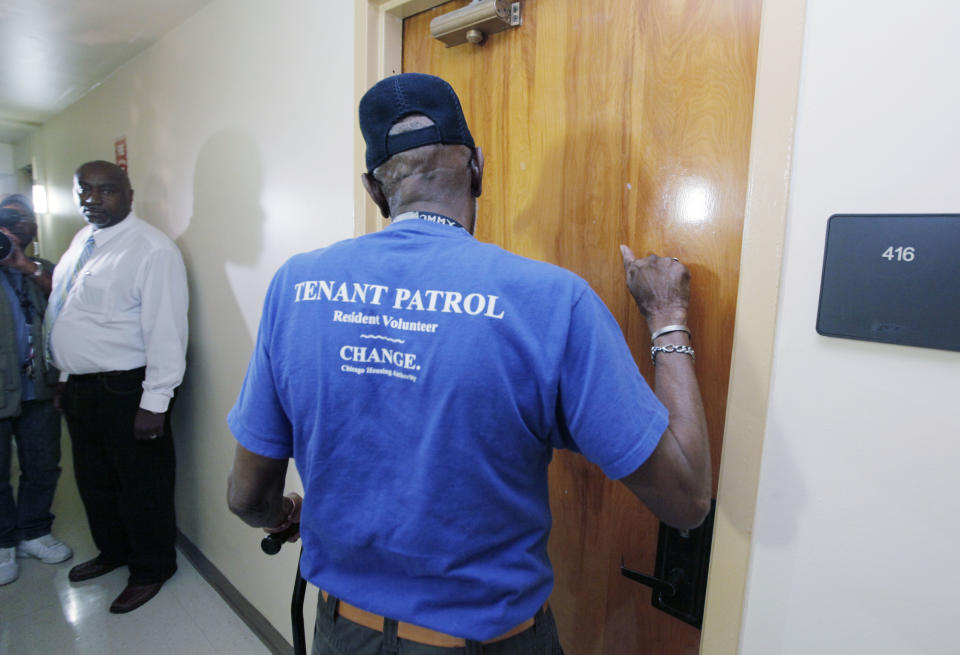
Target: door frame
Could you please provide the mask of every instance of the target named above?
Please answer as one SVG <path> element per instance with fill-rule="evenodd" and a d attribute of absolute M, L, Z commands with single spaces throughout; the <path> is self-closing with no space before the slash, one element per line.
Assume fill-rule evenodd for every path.
<path fill-rule="evenodd" d="M 806 0 L 763 0 L 751 136 L 747 189 L 730 376 L 718 486 L 718 494 L 706 605 L 699 653 L 734 655 L 738 652 L 770 388 L 799 84 L 800 80 Z M 402 61 L 402 19 L 439 5 L 448 0 L 355 0 L 355 107 L 367 89 L 382 78 L 400 72 Z M 360 235 L 380 229 L 384 224 L 375 205 L 368 199 L 357 174 L 354 188 L 355 234 Z M 357 166 L 364 160 L 365 147 L 359 127 L 355 127 L 354 160 Z"/>

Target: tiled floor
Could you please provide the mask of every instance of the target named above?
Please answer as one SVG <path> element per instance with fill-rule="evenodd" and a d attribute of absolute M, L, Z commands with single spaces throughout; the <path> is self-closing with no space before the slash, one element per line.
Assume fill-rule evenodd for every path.
<path fill-rule="evenodd" d="M 20 559 L 20 578 L 13 583 L 0 587 L 0 655 L 20 655 L 115 654 L 228 655 L 264 654 L 270 652 L 182 555 L 178 554 L 178 571 L 164 586 L 156 597 L 133 612 L 122 615 L 109 614 L 107 607 L 126 585 L 128 573 L 126 568 L 118 569 L 102 577 L 76 584 L 68 582 L 67 573 L 72 566 L 98 554 L 89 535 L 69 464 L 69 445 L 64 443 L 64 468 L 53 509 L 56 516 L 53 533 L 72 546 L 75 553 L 72 559 L 57 565 L 47 565 L 33 559 Z"/>

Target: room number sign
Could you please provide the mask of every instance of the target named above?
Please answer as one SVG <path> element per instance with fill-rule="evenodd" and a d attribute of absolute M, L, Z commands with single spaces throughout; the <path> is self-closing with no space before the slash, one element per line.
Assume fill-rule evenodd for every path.
<path fill-rule="evenodd" d="M 835 214 L 828 219 L 816 329 L 821 335 L 960 351 L 960 214 L 867 215 L 863 214 Z"/>

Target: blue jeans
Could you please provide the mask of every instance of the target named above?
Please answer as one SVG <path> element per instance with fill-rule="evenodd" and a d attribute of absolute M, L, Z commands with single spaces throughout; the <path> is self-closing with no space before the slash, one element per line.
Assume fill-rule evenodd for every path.
<path fill-rule="evenodd" d="M 0 420 L 0 548 L 14 547 L 22 540 L 34 539 L 50 533 L 54 517 L 50 510 L 60 473 L 60 416 L 53 408 L 51 401 L 24 401 L 20 416 Z M 18 493 L 15 501 L 10 482 L 12 439 L 16 439 L 20 471 Z"/>
<path fill-rule="evenodd" d="M 385 631 L 373 630 L 337 616 L 337 599 L 331 595 L 325 599 L 320 594 L 314 636 L 312 655 L 563 655 L 552 613 L 549 608 L 536 614 L 534 626 L 512 637 L 486 645 L 468 640 L 466 648 L 451 648 L 434 646 L 397 638 L 397 622 L 388 620 Z"/>

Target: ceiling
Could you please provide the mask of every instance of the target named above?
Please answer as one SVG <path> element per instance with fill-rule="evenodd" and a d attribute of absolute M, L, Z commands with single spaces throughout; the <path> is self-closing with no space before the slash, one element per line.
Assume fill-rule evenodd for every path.
<path fill-rule="evenodd" d="M 16 143 L 38 126 L 76 101 L 128 61 L 207 4 L 211 0 L 0 0 L 0 143 Z"/>

